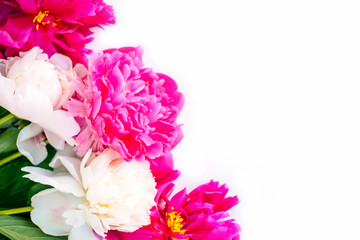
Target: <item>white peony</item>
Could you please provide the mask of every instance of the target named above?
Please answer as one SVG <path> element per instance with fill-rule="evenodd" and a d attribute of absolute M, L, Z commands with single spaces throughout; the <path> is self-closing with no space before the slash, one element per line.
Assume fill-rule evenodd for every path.
<path fill-rule="evenodd" d="M 47 154 L 45 145 L 42 141 L 44 138 L 41 133 L 44 132 L 51 145 L 58 149 L 64 148 L 65 141 L 73 145 L 75 142 L 72 137 L 78 133 L 80 129 L 74 118 L 61 108 L 65 101 L 74 93 L 70 85 L 77 77 L 76 69 L 82 70 L 83 66 L 78 65 L 73 69 L 71 60 L 67 57 L 58 53 L 53 55 L 50 59 L 37 46 L 27 52 L 21 52 L 18 57 L 13 57 L 0 60 L 0 106 L 6 109 L 16 116 L 23 119 L 29 120 L 33 123 L 26 127 L 20 132 L 17 144 L 20 152 L 29 158 L 32 163 L 37 164 L 43 160 Z"/>
<path fill-rule="evenodd" d="M 155 181 L 150 170 L 149 161 L 135 161 L 128 162 L 121 159 L 118 153 L 109 149 L 97 156 L 87 153 L 81 162 L 77 158 L 59 156 L 50 164 L 56 168 L 54 172 L 36 167 L 26 167 L 22 170 L 30 173 L 24 176 L 34 181 L 53 186 L 54 188 L 45 190 L 32 197 L 32 205 L 34 209 L 31 213 L 31 220 L 47 234 L 58 236 L 69 235 L 69 240 L 88 239 L 100 239 L 97 235 L 104 238 L 109 230 L 117 230 L 125 232 L 132 232 L 150 223 L 150 210 L 155 204 L 154 198 L 156 194 Z"/>

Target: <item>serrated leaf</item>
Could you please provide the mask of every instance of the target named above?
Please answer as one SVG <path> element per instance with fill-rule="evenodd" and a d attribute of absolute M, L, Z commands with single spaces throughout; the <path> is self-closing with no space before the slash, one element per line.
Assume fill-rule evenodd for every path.
<path fill-rule="evenodd" d="M 0 215 L 0 233 L 12 240 L 65 240 L 67 237 L 56 237 L 48 235 L 42 232 L 37 226 L 33 224 L 30 220 L 15 216 Z"/>
<path fill-rule="evenodd" d="M 19 134 L 20 130 L 16 129 L 7 129 L 7 130 L 0 134 L 0 154 L 2 154 L 10 152 L 17 150 L 16 142 L 18 134 Z"/>

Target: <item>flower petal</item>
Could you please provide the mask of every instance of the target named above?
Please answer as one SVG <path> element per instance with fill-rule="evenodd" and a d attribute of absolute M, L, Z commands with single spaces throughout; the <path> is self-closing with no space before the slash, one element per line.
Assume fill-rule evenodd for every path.
<path fill-rule="evenodd" d="M 40 91 L 35 88 L 31 86 L 27 87 L 25 97 L 16 91 L 16 87 L 14 81 L 8 78 L 0 76 L 0 94 L 1 96 L 0 101 L 0 105 L 18 117 L 28 120 L 32 122 L 39 123 L 48 119 L 53 111 L 52 105 L 48 97 L 44 96 Z"/>
<path fill-rule="evenodd" d="M 63 150 L 65 146 L 65 140 L 56 134 L 46 129 L 44 129 L 44 130 L 46 137 L 50 144 L 52 146 L 56 149 L 59 150 Z"/>
<path fill-rule="evenodd" d="M 39 125 L 32 123 L 21 130 L 18 136 L 17 141 L 17 145 L 19 152 L 28 158 L 32 164 L 36 165 L 40 163 L 46 158 L 47 154 L 46 144 L 43 142 L 45 138 L 42 133 L 43 130 Z"/>
<path fill-rule="evenodd" d="M 54 54 L 49 58 L 50 62 L 61 67 L 64 70 L 68 71 L 72 70 L 72 62 L 70 58 L 64 55 L 57 53 Z"/>
<path fill-rule="evenodd" d="M 86 196 L 84 190 L 80 184 L 80 183 L 75 180 L 70 174 L 62 172 L 57 172 L 57 173 L 47 170 L 36 167 L 25 167 L 21 169 L 26 172 L 30 173 L 24 176 L 25 177 L 30 179 L 33 181 L 52 186 L 58 190 L 65 193 L 70 193 L 78 197 Z"/>
<path fill-rule="evenodd" d="M 40 125 L 44 127 L 46 135 L 48 132 L 53 139 L 51 139 L 55 141 L 56 139 L 54 135 L 58 136 L 60 138 L 65 140 L 68 144 L 73 145 L 75 144 L 75 140 L 72 137 L 78 133 L 79 133 L 80 129 L 79 125 L 78 124 L 73 117 L 69 115 L 70 114 L 62 110 L 57 110 L 53 112 L 52 112 L 51 116 L 47 119 L 43 121 L 41 121 Z"/>
<path fill-rule="evenodd" d="M 31 213 L 31 217 L 32 221 L 42 229 L 42 231 L 48 234 L 57 236 L 68 235 L 70 232 L 72 227 L 65 223 L 66 218 L 62 216 L 65 211 L 73 209 L 80 201 L 80 199 L 70 194 L 60 192 L 55 189 L 47 189 L 40 192 L 32 197 L 32 205 L 34 209 Z"/>
<path fill-rule="evenodd" d="M 81 239 L 92 240 L 101 240 L 101 238 L 94 233 L 91 227 L 87 225 L 84 225 L 80 227 L 73 227 L 68 238 L 68 240 L 77 240 Z"/>
<path fill-rule="evenodd" d="M 53 160 L 50 164 L 51 167 L 57 167 L 64 166 L 69 173 L 80 183 L 82 182 L 80 174 L 80 167 L 81 161 L 78 159 L 74 157 L 60 156 L 55 156 Z"/>
<path fill-rule="evenodd" d="M 86 220 L 87 218 L 85 210 L 68 210 L 70 211 L 66 211 L 63 215 L 66 219 L 65 223 L 66 222 L 69 226 L 70 225 L 74 227 L 79 227 L 85 224 L 86 224 Z"/>

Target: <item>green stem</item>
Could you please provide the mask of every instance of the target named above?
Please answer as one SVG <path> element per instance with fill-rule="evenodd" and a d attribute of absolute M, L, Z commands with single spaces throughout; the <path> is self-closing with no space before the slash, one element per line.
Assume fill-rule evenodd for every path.
<path fill-rule="evenodd" d="M 14 118 L 16 118 L 16 116 L 12 114 L 9 114 L 0 119 L 0 125 L 4 124 L 5 123 Z"/>
<path fill-rule="evenodd" d="M 27 207 L 17 208 L 4 210 L 0 210 L 0 215 L 9 215 L 22 213 L 31 212 L 33 209 L 33 207 L 29 206 Z"/>
<path fill-rule="evenodd" d="M 5 159 L 0 160 L 0 166 L 1 166 L 17 158 L 22 156 L 23 155 L 19 152 L 15 153 L 9 156 L 4 158 Z"/>

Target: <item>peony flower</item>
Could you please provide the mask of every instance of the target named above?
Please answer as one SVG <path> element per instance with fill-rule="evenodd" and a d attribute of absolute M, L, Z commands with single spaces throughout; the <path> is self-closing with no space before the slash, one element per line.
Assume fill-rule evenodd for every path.
<path fill-rule="evenodd" d="M 70 113 L 77 118 L 82 130 L 75 140 L 80 144 L 76 147 L 78 155 L 82 155 L 90 148 L 97 153 L 108 147 L 118 152 L 122 158 L 129 161 L 133 159 L 142 160 L 154 160 L 166 154 L 180 141 L 183 136 L 180 127 L 175 121 L 185 102 L 182 94 L 178 92 L 176 82 L 166 75 L 154 72 L 149 68 L 144 67 L 141 59 L 142 49 L 129 47 L 116 50 L 108 50 L 103 53 L 91 54 L 89 62 L 89 70 L 88 77 L 77 83 L 75 87 L 77 94 L 67 107 Z"/>
<path fill-rule="evenodd" d="M 170 200 L 169 196 L 173 188 L 173 184 L 164 185 L 159 191 L 157 197 L 157 209 L 153 210 L 151 217 L 151 224 L 140 229 L 133 233 L 127 233 L 116 231 L 110 231 L 106 239 L 111 240 L 175 240 L 183 239 L 190 240 L 240 240 L 239 232 L 242 230 L 239 225 L 235 223 L 233 219 L 228 219 L 229 215 L 226 211 L 239 203 L 237 197 L 226 197 L 228 190 L 224 185 L 220 186 L 218 182 L 210 181 L 212 182 L 200 186 L 188 194 L 185 189 L 177 193 Z"/>
<path fill-rule="evenodd" d="M 155 159 L 152 159 L 150 163 L 150 168 L 153 174 L 157 184 L 157 188 L 159 189 L 162 185 L 166 184 L 175 180 L 179 177 L 180 173 L 180 171 L 176 170 L 174 170 L 173 158 L 171 153 L 166 151 L 163 155 Z"/>
<path fill-rule="evenodd" d="M 32 163 L 37 164 L 43 160 L 47 154 L 45 145 L 42 141 L 46 138 L 42 134 L 43 130 L 51 145 L 58 149 L 62 149 L 66 140 L 70 145 L 75 143 L 72 137 L 78 133 L 80 129 L 79 126 L 72 116 L 62 109 L 63 104 L 74 93 L 70 85 L 77 77 L 76 68 L 79 72 L 84 66 L 78 65 L 73 70 L 71 60 L 67 57 L 60 54 L 54 54 L 50 59 L 37 47 L 35 47 L 27 52 L 21 52 L 19 57 L 11 57 L 6 60 L 0 60 L 0 106 L 6 109 L 13 114 L 20 118 L 28 120 L 32 122 L 29 126 L 23 128 L 19 134 L 17 144 L 20 152 L 29 158 Z"/>
<path fill-rule="evenodd" d="M 83 1 L 85 0 L 61 0 L 57 1 L 51 0 L 35 0 L 31 1 L 19 0 L 8 0 L 4 1 L 0 1 L 0 47 L 6 57 L 18 55 L 18 51 L 29 51 L 33 46 L 38 46 L 44 50 L 49 56 L 58 52 L 68 56 L 75 62 L 88 62 L 84 54 L 92 52 L 84 47 L 86 44 L 92 41 L 90 28 L 115 23 L 114 13 L 112 7 L 106 4 L 101 0 Z"/>
<path fill-rule="evenodd" d="M 155 204 L 154 200 L 156 192 L 154 180 L 147 161 L 140 162 L 134 161 L 129 162 L 122 160 L 117 152 L 109 149 L 96 156 L 89 151 L 81 161 L 71 157 L 58 157 L 50 164 L 55 168 L 54 172 L 36 167 L 26 167 L 21 170 L 31 173 L 24 176 L 34 181 L 54 187 L 40 192 L 32 197 L 32 205 L 34 209 L 31 213 L 31 220 L 42 229 L 45 233 L 56 236 L 69 235 L 69 240 L 88 239 L 97 239 L 104 238 L 109 230 L 128 232 L 134 231 L 141 227 L 150 223 L 150 210 Z"/>

